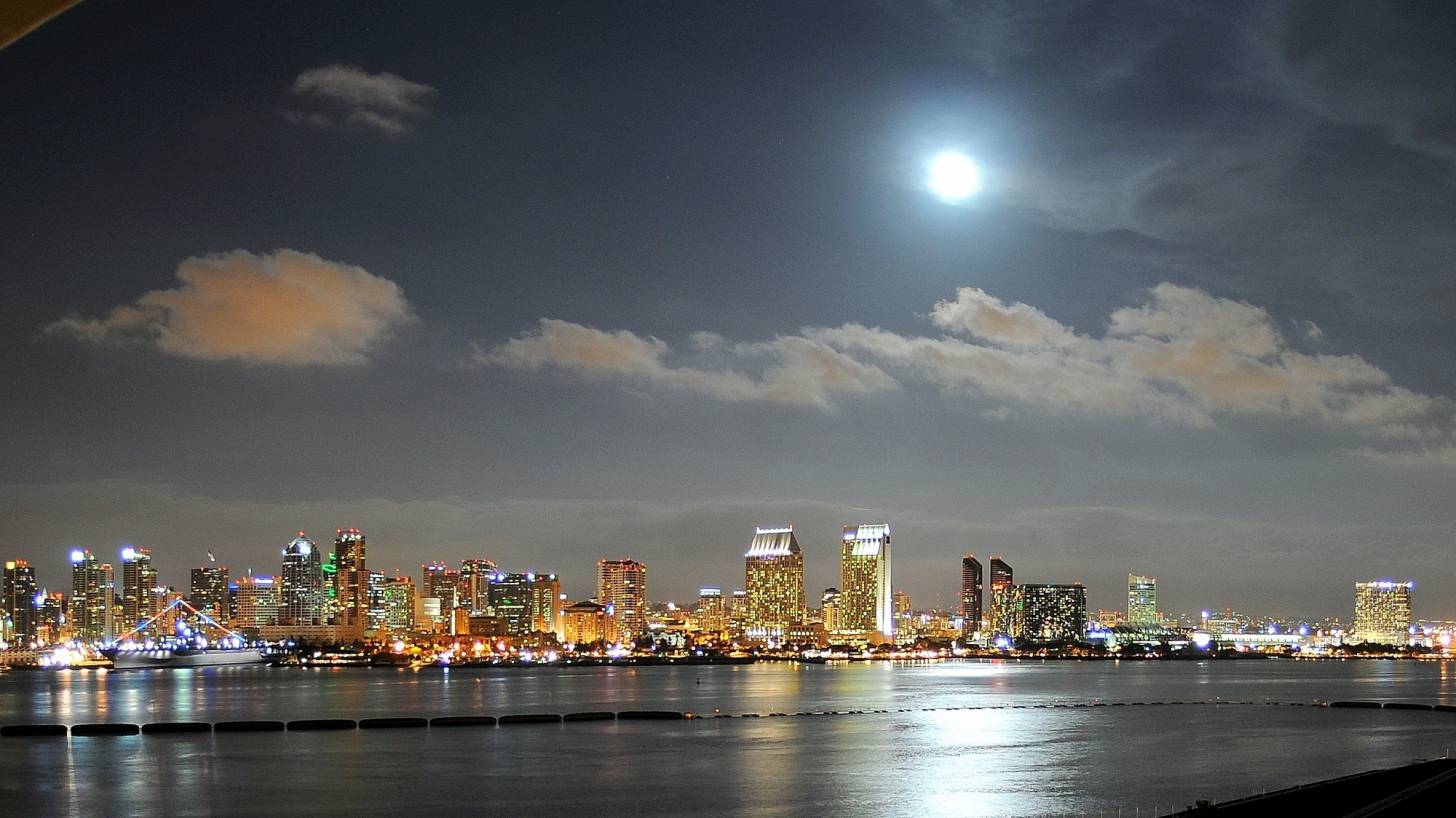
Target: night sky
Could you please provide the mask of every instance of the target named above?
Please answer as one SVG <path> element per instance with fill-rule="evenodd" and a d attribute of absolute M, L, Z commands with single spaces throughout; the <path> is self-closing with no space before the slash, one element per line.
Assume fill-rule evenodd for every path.
<path fill-rule="evenodd" d="M 596 558 L 630 556 L 647 561 L 652 599 L 687 601 L 701 584 L 739 588 L 754 524 L 796 524 L 811 598 L 836 581 L 839 526 L 881 520 L 893 526 L 895 583 L 921 607 L 953 604 L 961 553 L 1003 554 L 1022 582 L 1087 582 L 1092 607 L 1123 607 L 1127 572 L 1157 575 L 1164 610 L 1349 616 L 1356 579 L 1414 577 L 1417 616 L 1456 618 L 1456 422 L 1456 10 L 1439 3 L 904 3 L 351 4 L 83 3 L 0 53 L 0 383 L 0 556 L 28 558 L 51 589 L 67 588 L 66 553 L 79 544 L 114 560 L 123 542 L 151 547 L 164 580 L 180 586 L 210 550 L 235 571 L 277 572 L 281 546 L 300 528 L 326 540 L 339 525 L 366 530 L 371 568 L 417 574 L 421 561 L 487 556 L 509 569 L 557 570 L 573 598 L 591 593 Z M 927 164 L 941 151 L 962 151 L 981 169 L 981 191 L 947 202 L 926 187 Z"/>

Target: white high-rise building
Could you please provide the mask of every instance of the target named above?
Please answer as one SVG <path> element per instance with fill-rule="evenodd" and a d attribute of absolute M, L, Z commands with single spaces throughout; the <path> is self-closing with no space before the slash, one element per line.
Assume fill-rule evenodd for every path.
<path fill-rule="evenodd" d="M 839 629 L 843 631 L 878 632 L 889 638 L 894 632 L 891 580 L 891 539 L 889 526 L 884 524 L 845 525 L 842 538 L 840 594 L 837 611 Z"/>

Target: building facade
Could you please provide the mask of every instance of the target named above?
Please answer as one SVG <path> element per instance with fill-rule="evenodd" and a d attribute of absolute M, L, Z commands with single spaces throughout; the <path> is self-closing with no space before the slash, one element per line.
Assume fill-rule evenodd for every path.
<path fill-rule="evenodd" d="M 72 595 L 70 603 L 70 615 L 74 637 L 84 642 L 103 642 L 116 635 L 113 611 L 115 595 L 114 575 L 112 565 L 101 563 L 93 553 L 84 549 L 73 549 L 70 555 L 72 570 Z M 226 598 L 224 594 L 224 612 L 226 612 Z"/>
<path fill-rule="evenodd" d="M 727 607 L 720 587 L 701 587 L 695 613 L 698 630 L 704 637 L 720 638 L 729 627 L 729 620 Z"/>
<path fill-rule="evenodd" d="M 891 539 L 889 526 L 885 524 L 863 524 L 844 526 L 841 544 L 841 579 L 838 617 L 839 631 L 868 634 L 877 632 L 887 638 L 893 636 L 895 627 L 891 593 Z"/>
<path fill-rule="evenodd" d="M 618 641 L 616 618 L 608 606 L 589 601 L 581 601 L 564 608 L 562 613 L 563 625 L 563 643 L 581 646 L 599 642 L 611 644 Z"/>
<path fill-rule="evenodd" d="M 335 582 L 337 610 L 335 614 L 334 624 L 361 631 L 367 626 L 367 615 L 369 603 L 368 574 L 366 559 L 366 537 L 358 528 L 336 529 L 334 546 Z"/>
<path fill-rule="evenodd" d="M 192 607 L 210 617 L 218 623 L 226 623 L 228 615 L 228 570 L 226 566 L 210 565 L 192 568 L 190 574 L 189 593 L 186 600 Z"/>
<path fill-rule="evenodd" d="M 383 618 L 378 629 L 396 637 L 407 635 L 416 629 L 415 617 L 416 613 L 414 581 L 406 576 L 396 576 L 385 581 L 381 590 Z"/>
<path fill-rule="evenodd" d="M 615 618 L 618 638 L 624 641 L 637 639 L 647 633 L 647 619 L 648 599 L 646 590 L 647 572 L 645 564 L 631 559 L 610 560 L 603 559 L 598 561 L 597 602 L 610 608 Z"/>
<path fill-rule="evenodd" d="M 1157 608 L 1156 578 L 1147 576 L 1129 574 L 1128 579 L 1127 624 L 1136 627 L 1153 627 L 1161 624 Z"/>
<path fill-rule="evenodd" d="M 1011 596 L 1009 590 L 1014 584 L 1014 576 L 1011 566 L 1000 556 L 993 555 L 988 563 L 990 608 L 987 617 L 994 635 L 1011 635 L 1005 628 L 1005 624 L 1009 621 L 1010 612 L 998 611 L 998 592 L 1009 600 Z"/>
<path fill-rule="evenodd" d="M 322 568 L 322 557 L 315 543 L 301 531 L 283 550 L 283 556 L 280 591 L 281 601 L 279 624 L 300 626 L 305 625 L 309 626 L 326 624 L 324 613 L 324 576 Z"/>
<path fill-rule="evenodd" d="M 278 625 L 281 600 L 279 584 L 275 577 L 263 575 L 250 575 L 237 578 L 230 586 L 236 613 L 234 618 L 233 627 L 243 629 Z"/>
<path fill-rule="evenodd" d="M 1402 646 L 1408 643 L 1411 620 L 1411 593 L 1414 582 L 1396 582 L 1389 580 L 1374 580 L 1355 583 L 1355 607 L 1353 627 L 1353 641 L 1386 645 Z"/>
<path fill-rule="evenodd" d="M 982 565 L 974 554 L 966 554 L 961 561 L 960 591 L 958 612 L 964 621 L 964 630 L 968 633 L 976 632 L 982 629 L 983 574 Z"/>
<path fill-rule="evenodd" d="M 1035 642 L 1081 641 L 1086 633 L 1087 610 L 1086 588 L 1080 584 L 1025 584 L 1017 587 L 1021 611 L 1021 631 L 1012 636 Z"/>
<path fill-rule="evenodd" d="M 780 527 L 757 527 L 749 548 L 745 555 L 745 570 L 747 599 L 746 632 L 751 637 L 782 637 L 789 626 L 804 621 L 804 565 L 802 553 L 791 526 Z"/>
<path fill-rule="evenodd" d="M 564 630 L 562 621 L 561 588 L 559 579 L 553 574 L 528 574 L 527 597 L 527 610 L 530 632 L 553 634 L 559 641 L 564 639 Z"/>
<path fill-rule="evenodd" d="M 158 576 L 151 559 L 150 549 L 127 546 L 121 550 L 122 564 L 122 621 L 117 627 L 124 632 L 129 632 L 159 613 L 164 590 L 158 588 Z"/>
<path fill-rule="evenodd" d="M 18 559 L 4 562 L 3 579 L 0 579 L 0 613 L 4 619 L 0 634 L 8 642 L 14 645 L 25 645 L 38 637 L 37 599 L 38 590 L 34 567 L 24 560 Z"/>

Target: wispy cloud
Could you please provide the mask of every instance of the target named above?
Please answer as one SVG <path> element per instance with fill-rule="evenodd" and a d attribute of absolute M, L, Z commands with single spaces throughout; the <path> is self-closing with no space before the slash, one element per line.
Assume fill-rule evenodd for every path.
<path fill-rule="evenodd" d="M 418 122 L 429 116 L 438 91 L 432 86 L 411 81 L 390 72 L 370 73 L 356 66 L 334 64 L 302 71 L 293 83 L 289 92 L 305 107 L 285 110 L 284 116 L 292 122 L 326 128 L 354 126 L 396 136 L 411 132 Z"/>
<path fill-rule="evenodd" d="M 202 360 L 231 360 L 257 364 L 306 365 L 358 365 L 368 362 L 368 352 L 400 325 L 413 319 L 410 308 L 397 284 L 355 266 L 329 261 L 309 253 L 283 249 L 259 256 L 242 250 L 185 259 L 177 268 L 178 288 L 146 292 L 134 302 L 116 307 L 103 319 L 67 317 L 45 327 L 48 334 L 94 343 L 147 345 L 171 355 Z"/>

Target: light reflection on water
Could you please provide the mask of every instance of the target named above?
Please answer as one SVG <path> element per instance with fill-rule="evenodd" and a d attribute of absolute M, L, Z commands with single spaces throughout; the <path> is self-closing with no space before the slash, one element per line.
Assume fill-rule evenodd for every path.
<path fill-rule="evenodd" d="M 659 722 L 613 722 L 475 729 L 0 740 L 0 799 L 43 799 L 45 814 L 317 814 L 320 808 L 369 813 L 459 812 L 463 805 L 494 805 L 521 814 L 571 813 L 666 815 L 694 813 L 950 816 L 1069 813 L 1179 807 L 1199 798 L 1225 798 L 1445 753 L 1456 733 L 1456 714 L 1258 705 L 1030 708 L 1038 704 L 1103 701 L 1383 699 L 1454 703 L 1450 665 L 1407 662 L 1283 662 L 1149 663 L 998 661 L 911 665 L 659 667 L 513 671 L 218 668 L 180 671 L 11 673 L 0 676 L 0 723 L 340 717 L 655 708 L 731 713 L 885 709 L 885 714 Z"/>

